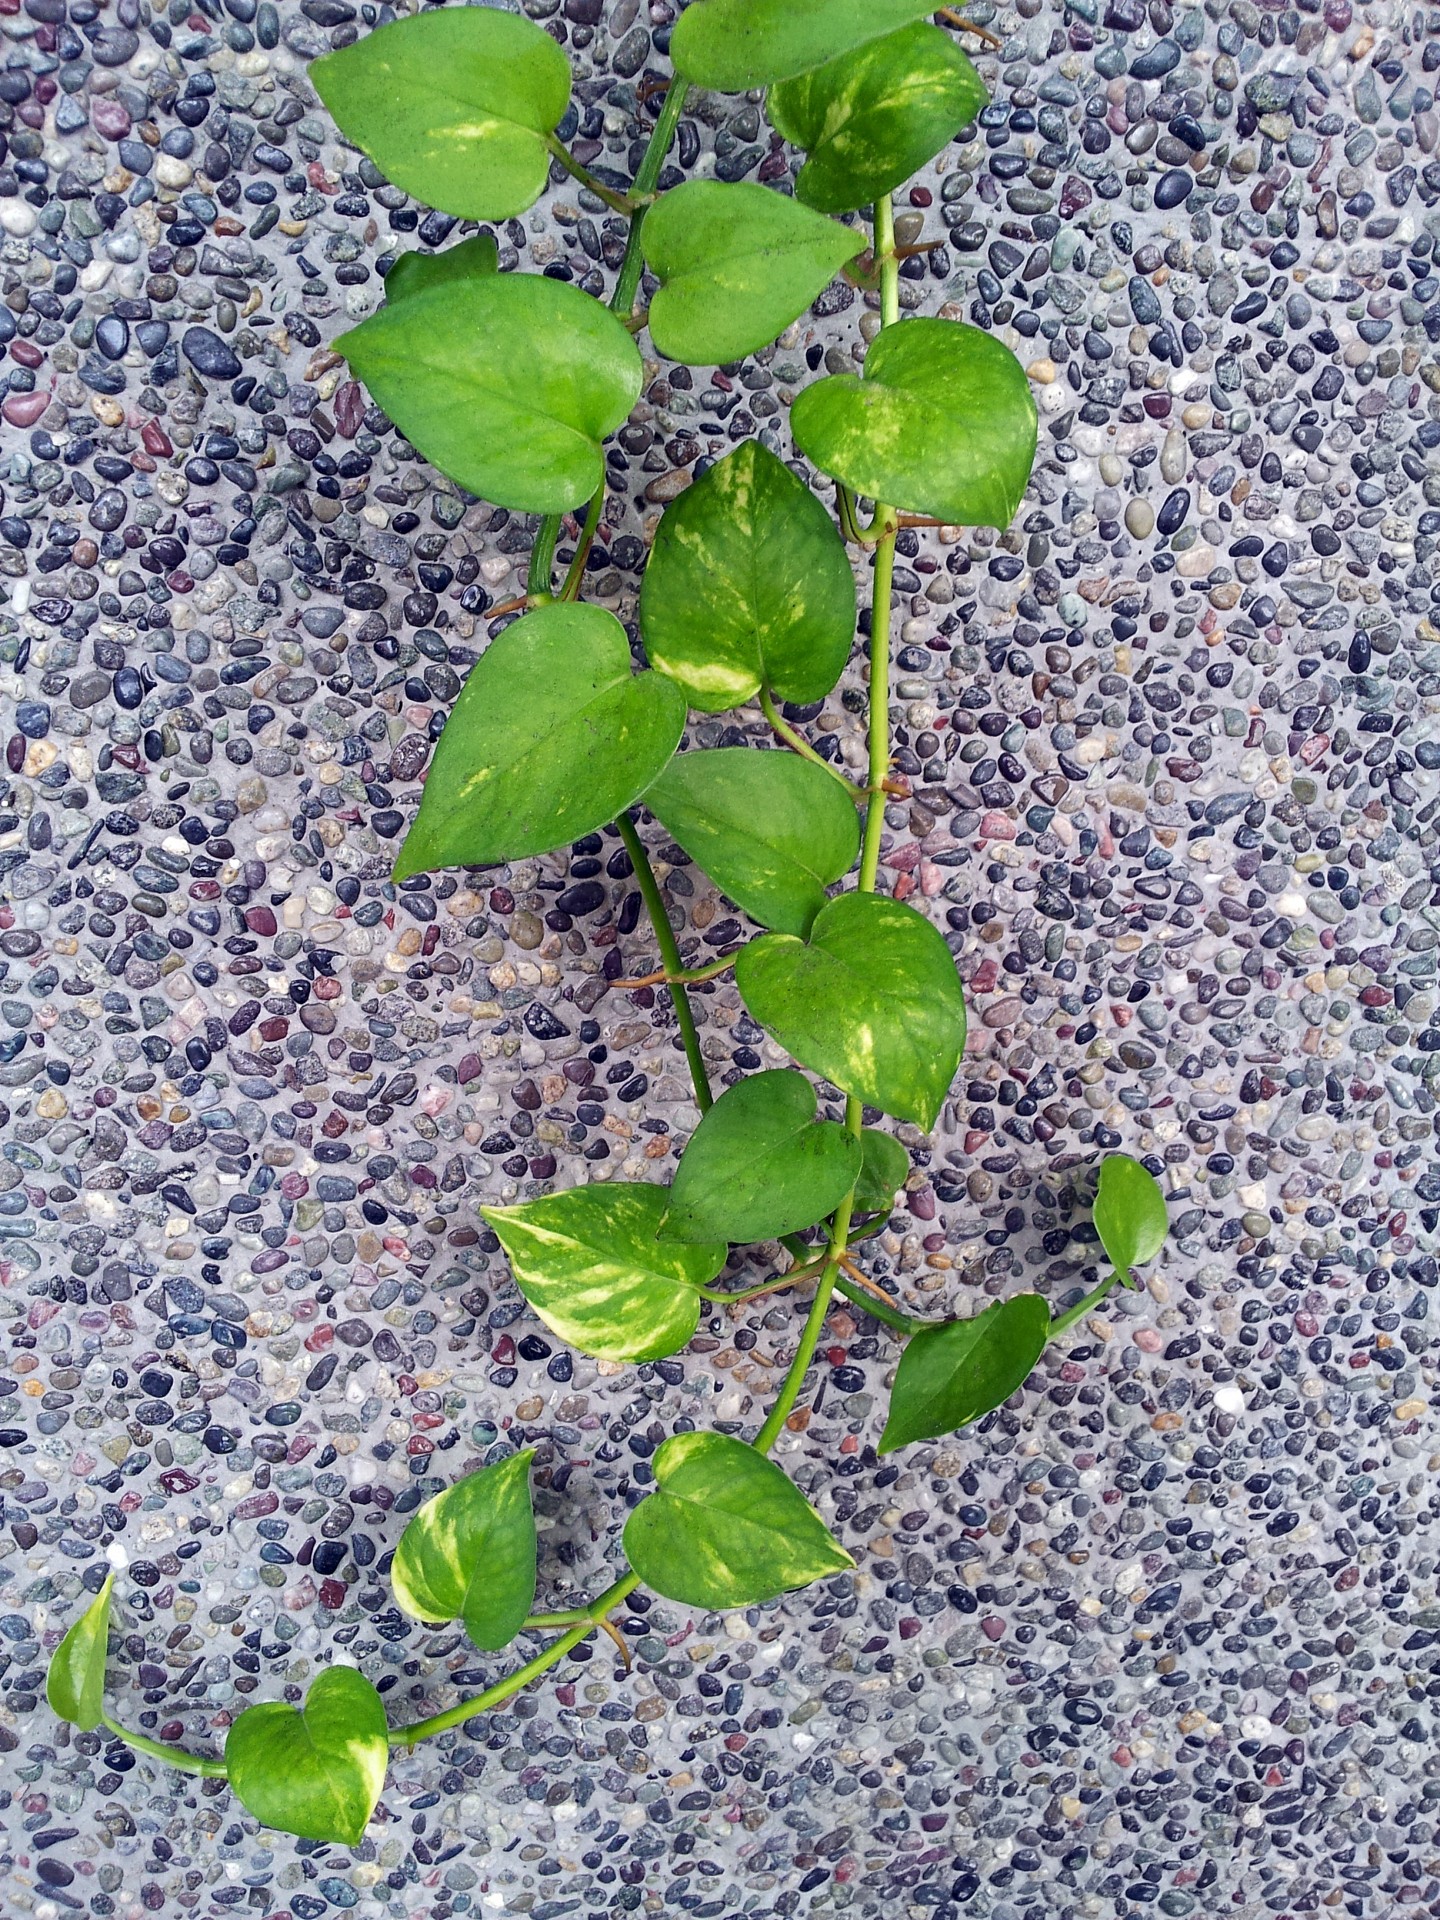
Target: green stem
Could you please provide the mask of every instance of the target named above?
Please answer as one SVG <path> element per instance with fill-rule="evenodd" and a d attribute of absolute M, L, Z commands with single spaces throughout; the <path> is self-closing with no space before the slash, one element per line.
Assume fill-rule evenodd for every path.
<path fill-rule="evenodd" d="M 616 212 L 625 217 L 633 217 L 637 210 L 633 198 L 617 193 L 603 184 L 581 163 L 572 156 L 554 132 L 546 136 L 546 144 L 551 154 L 569 174 Z"/>
<path fill-rule="evenodd" d="M 848 1199 L 836 1213 L 836 1238 L 832 1237 L 831 1254 L 820 1276 L 796 1353 L 779 1394 L 752 1445 L 763 1455 L 772 1448 L 794 1406 L 815 1351 L 836 1284 L 835 1266 L 848 1224 L 850 1203 Z"/>
<path fill-rule="evenodd" d="M 175 1769 L 209 1778 L 227 1778 L 227 1768 L 223 1758 L 206 1758 L 190 1754 L 181 1749 L 155 1741 L 141 1734 L 130 1731 L 103 1713 L 100 1722 L 110 1733 L 132 1748 L 164 1763 Z"/>
<path fill-rule="evenodd" d="M 562 516 L 551 514 L 542 518 L 532 546 L 527 573 L 527 596 L 533 600 L 546 602 L 551 598 L 554 553 L 560 529 Z"/>
<path fill-rule="evenodd" d="M 564 1629 L 590 1618 L 589 1608 L 577 1608 L 566 1611 L 532 1614 L 524 1621 L 522 1630 Z"/>
<path fill-rule="evenodd" d="M 672 79 L 631 189 L 632 199 L 647 200 L 654 192 L 683 110 L 689 84 L 677 75 Z M 623 317 L 632 312 L 643 266 L 641 240 L 644 206 L 632 218 L 626 249 L 610 304 L 613 312 Z"/>
<path fill-rule="evenodd" d="M 871 614 L 869 703 L 870 708 L 869 781 L 871 800 L 866 817 L 858 886 L 863 893 L 875 891 L 884 818 L 883 788 L 890 772 L 889 714 L 889 648 L 897 510 L 877 501 L 873 525 L 881 529 L 874 563 Z M 881 303 L 882 329 L 899 321 L 898 264 L 893 255 L 893 213 L 888 193 L 874 204 L 875 253 L 881 264 Z"/>
<path fill-rule="evenodd" d="M 791 749 L 804 758 L 817 765 L 839 782 L 854 796 L 858 798 L 857 790 L 847 776 L 823 757 L 779 712 L 769 691 L 762 686 L 759 696 L 761 708 L 774 733 Z"/>
<path fill-rule="evenodd" d="M 1084 1317 L 1103 1301 L 1117 1283 L 1122 1283 L 1124 1277 L 1117 1268 L 1110 1275 L 1065 1312 L 1054 1318 L 1047 1334 L 1047 1340 L 1054 1340 Z"/>
<path fill-rule="evenodd" d="M 590 502 L 576 549 L 560 594 L 561 601 L 573 601 L 578 597 L 586 563 L 595 538 L 605 499 L 606 489 L 604 477 Z"/>
<path fill-rule="evenodd" d="M 685 972 L 673 928 L 670 924 L 661 892 L 632 817 L 622 812 L 615 822 L 629 856 L 659 947 L 662 965 L 668 976 Z M 689 997 L 683 983 L 673 979 L 667 984 L 690 1070 L 696 1101 L 703 1115 L 714 1103 Z"/>
<path fill-rule="evenodd" d="M 426 1720 L 389 1730 L 390 1745 L 411 1747 L 503 1702 L 545 1672 L 597 1627 L 603 1617 L 640 1584 L 640 1576 L 632 1572 L 619 1579 L 584 1612 L 582 1619 L 531 1661 L 480 1694 L 461 1701 Z"/>

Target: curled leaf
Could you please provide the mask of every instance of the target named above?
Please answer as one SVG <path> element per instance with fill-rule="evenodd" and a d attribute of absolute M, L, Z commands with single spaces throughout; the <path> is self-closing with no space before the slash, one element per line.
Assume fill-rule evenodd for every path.
<path fill-rule="evenodd" d="M 55 1715 L 86 1731 L 94 1728 L 102 1721 L 108 1639 L 110 1605 L 114 1576 L 111 1572 L 85 1612 L 71 1626 L 51 1656 L 46 1681 L 46 1698 Z"/>
<path fill-rule="evenodd" d="M 397 1604 L 415 1619 L 440 1622 L 460 1617 L 474 1646 L 497 1651 L 515 1638 L 530 1611 L 536 1584 L 536 1533 L 528 1479 L 533 1450 L 528 1449 L 467 1476 L 419 1507 L 403 1531 L 392 1565 L 391 1580 Z"/>
<path fill-rule="evenodd" d="M 1107 1256 L 1122 1275 L 1154 1258 L 1164 1244 L 1169 1224 L 1163 1192 L 1154 1177 L 1137 1161 L 1123 1153 L 1111 1153 L 1102 1162 L 1093 1213 L 1094 1223 Z"/>

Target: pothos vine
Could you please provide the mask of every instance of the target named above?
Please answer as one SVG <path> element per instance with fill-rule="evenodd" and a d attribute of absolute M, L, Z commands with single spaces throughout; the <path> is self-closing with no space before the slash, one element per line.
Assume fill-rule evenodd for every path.
<path fill-rule="evenodd" d="M 753 1606 L 854 1564 L 771 1454 L 795 1409 L 837 1293 L 905 1341 L 879 1450 L 954 1432 L 1021 1388 L 1042 1353 L 1162 1246 L 1167 1214 L 1156 1180 L 1137 1160 L 1112 1154 L 1101 1164 L 1093 1221 L 1113 1270 L 1060 1314 L 1026 1290 L 965 1319 L 916 1320 L 865 1271 L 864 1242 L 885 1225 L 910 1169 L 903 1145 L 866 1117 L 935 1126 L 960 1061 L 966 1012 L 950 947 L 921 912 L 878 886 L 886 797 L 906 791 L 891 769 L 889 669 L 895 543 L 906 526 L 1007 525 L 1023 496 L 1036 448 L 1036 412 L 1017 360 L 986 331 L 938 318 L 901 319 L 901 263 L 937 241 L 897 241 L 891 194 L 971 121 L 988 96 L 975 68 L 922 0 L 694 0 L 672 32 L 674 67 L 633 181 L 591 171 L 563 141 L 572 80 L 562 48 L 529 19 L 481 6 L 417 13 L 314 63 L 313 83 L 345 133 L 400 187 L 471 222 L 508 220 L 537 201 L 557 164 L 627 227 L 608 305 L 553 276 L 503 272 L 491 233 L 392 263 L 382 308 L 336 343 L 399 429 L 457 485 L 512 511 L 540 514 L 523 599 L 491 612 L 492 636 L 441 737 L 394 878 L 541 855 L 613 822 L 649 916 L 660 966 L 616 988 L 667 987 L 701 1116 L 670 1184 L 599 1181 L 483 1212 L 534 1312 L 571 1347 L 612 1361 L 650 1361 L 682 1350 L 708 1309 L 788 1289 L 810 1295 L 782 1387 L 751 1441 L 723 1432 L 677 1431 L 653 1455 L 653 1487 L 631 1508 L 610 1583 L 583 1607 L 536 1610 L 537 1554 L 527 1451 L 510 1452 L 419 1507 L 397 1543 L 390 1574 L 396 1603 L 419 1621 L 459 1621 L 481 1651 L 552 1635 L 493 1685 L 411 1725 L 389 1726 L 380 1693 L 355 1666 L 326 1665 L 298 1709 L 279 1701 L 247 1706 L 230 1725 L 222 1758 L 190 1754 L 122 1726 L 104 1708 L 113 1573 L 53 1653 L 46 1692 L 55 1712 L 184 1771 L 225 1780 L 262 1823 L 317 1841 L 358 1842 L 382 1791 L 388 1757 L 504 1703 L 598 1629 L 637 1586 L 704 1610 Z M 747 440 L 704 469 L 661 518 L 639 597 L 640 671 L 622 623 L 582 598 L 588 556 L 624 474 L 603 451 L 641 394 L 639 336 L 686 365 L 734 363 L 774 342 L 842 270 L 877 315 L 861 374 L 827 374 L 793 401 L 794 444 L 835 486 L 834 518 L 766 437 Z M 793 192 L 702 178 L 670 185 L 667 158 L 691 88 L 763 90 L 772 126 L 806 155 Z M 687 967 L 641 834 L 640 805 L 761 931 L 705 967 Z M 782 710 L 824 700 L 848 663 L 858 624 L 854 553 L 870 571 L 867 772 L 858 786 Z M 799 1065 L 742 1078 L 714 1096 L 687 988 L 731 969 L 748 1012 Z M 690 711 L 721 713 L 759 701 L 775 747 L 678 751 Z M 735 1248 L 779 1248 L 786 1265 L 756 1285 L 717 1286 Z M 557 590 L 556 543 L 568 526 L 576 545 Z M 802 1068 L 844 1099 L 835 1118 Z M 942 9 L 945 26 L 994 38 Z"/>

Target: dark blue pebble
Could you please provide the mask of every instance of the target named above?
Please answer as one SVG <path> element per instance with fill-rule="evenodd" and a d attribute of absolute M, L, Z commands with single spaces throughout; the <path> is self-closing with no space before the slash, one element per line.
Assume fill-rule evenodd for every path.
<path fill-rule="evenodd" d="M 1170 169 L 1162 175 L 1156 185 L 1154 193 L 1154 205 L 1161 210 L 1168 210 L 1178 207 L 1188 198 L 1195 184 L 1194 174 L 1182 169 Z"/>

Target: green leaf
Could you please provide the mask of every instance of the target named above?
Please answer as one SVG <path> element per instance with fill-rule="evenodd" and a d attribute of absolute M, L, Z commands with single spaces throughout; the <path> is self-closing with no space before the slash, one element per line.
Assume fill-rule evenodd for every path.
<path fill-rule="evenodd" d="M 888 1211 L 909 1173 L 909 1158 L 905 1149 L 895 1137 L 875 1129 L 863 1128 L 861 1134 L 863 1162 L 855 1194 L 855 1208 L 859 1213 L 879 1213 Z"/>
<path fill-rule="evenodd" d="M 816 1120 L 817 1102 L 814 1089 L 800 1072 L 783 1069 L 758 1073 L 727 1089 L 703 1118 L 679 1162 L 660 1236 L 665 1241 L 761 1242 L 808 1227 L 831 1212 L 854 1187 L 861 1165 L 860 1142 L 838 1122 Z"/>
<path fill-rule="evenodd" d="M 624 421 L 639 394 L 643 367 L 633 339 L 612 313 L 576 287 L 539 274 L 485 274 L 447 282 L 386 306 L 333 343 L 391 419 L 426 458 L 468 491 L 512 510 L 541 513 L 567 512 L 595 495 L 604 473 L 600 442 Z"/>
<path fill-rule="evenodd" d="M 632 1567 L 656 1593 L 682 1603 L 719 1610 L 757 1604 L 855 1564 L 785 1474 L 755 1449 L 736 1438 L 711 1432 L 677 1433 L 658 1447 L 652 1462 L 658 1489 L 632 1510 L 622 1540 Z"/>
<path fill-rule="evenodd" d="M 448 283 L 496 273 L 498 269 L 498 246 L 489 235 L 476 235 L 442 252 L 409 251 L 399 257 L 384 280 L 385 301 L 389 304 Z"/>
<path fill-rule="evenodd" d="M 888 1417 L 878 1451 L 890 1452 L 915 1440 L 940 1437 L 976 1419 L 1008 1398 L 1030 1375 L 1046 1343 L 1051 1319 L 1043 1298 L 1032 1292 L 1023 1292 L 989 1306 L 971 1319 L 947 1322 L 923 1329 L 907 1340 L 898 1369 Z"/>
<path fill-rule="evenodd" d="M 51 1656 L 46 1681 L 46 1700 L 57 1716 L 87 1731 L 102 1723 L 110 1604 L 114 1577 L 111 1572 L 85 1612 L 72 1624 Z"/>
<path fill-rule="evenodd" d="M 1164 1195 L 1157 1181 L 1140 1163 L 1125 1154 L 1111 1153 L 1102 1162 L 1093 1213 L 1094 1224 L 1110 1262 L 1124 1276 L 1134 1267 L 1153 1259 L 1164 1243 L 1169 1225 Z"/>
<path fill-rule="evenodd" d="M 791 414 L 795 443 L 822 469 L 861 495 L 954 524 L 1006 526 L 1021 502 L 1034 458 L 1037 413 L 1024 372 L 1014 354 L 989 334 L 966 324 L 922 317 L 881 331 L 869 349 L 863 375 L 831 375 L 800 392 Z"/>
<path fill-rule="evenodd" d="M 815 919 L 808 943 L 782 933 L 763 936 L 744 948 L 737 961 L 736 980 L 749 1012 L 802 1064 L 883 1111 L 930 1129 L 938 1116 L 959 1062 L 965 1036 L 965 1010 L 959 978 L 943 936 L 916 910 L 881 895 L 846 893 L 830 901 Z"/>
<path fill-rule="evenodd" d="M 266 1825 L 303 1838 L 358 1845 L 383 1786 L 388 1757 L 387 1725 L 383 1704 L 375 1687 L 355 1667 L 329 1666 L 312 1683 L 300 1710 L 279 1701 L 247 1707 L 230 1727 L 224 1752 L 230 1786 L 250 1813 Z"/>
<path fill-rule="evenodd" d="M 661 196 L 646 213 L 641 234 L 646 260 L 662 285 L 649 306 L 648 323 L 656 348 L 668 358 L 698 366 L 740 359 L 769 344 L 814 301 L 842 265 L 864 249 L 863 236 L 760 184 L 691 181 Z"/>
<path fill-rule="evenodd" d="M 697 0 L 677 20 L 671 40 L 671 56 L 677 72 L 699 86 L 723 92 L 738 92 L 784 80 L 823 64 L 849 49 L 890 33 L 935 11 L 935 0 Z"/>
<path fill-rule="evenodd" d="M 849 51 L 825 65 L 770 89 L 767 106 L 772 125 L 788 142 L 805 150 L 808 157 L 795 185 L 798 198 L 825 214 L 864 208 L 909 178 L 937 154 L 987 104 L 988 92 L 966 54 L 938 27 L 918 23 Z"/>
<path fill-rule="evenodd" d="M 547 184 L 550 161 L 547 139 L 567 110 L 571 79 L 568 61 L 554 40 L 526 19 L 491 7 L 464 6 L 428 13 L 384 27 L 310 65 L 309 78 L 346 136 L 362 148 L 396 185 L 435 208 L 464 218 L 498 220 L 520 214 L 538 199 Z"/>
<path fill-rule="evenodd" d="M 533 1450 L 526 1450 L 469 1475 L 421 1506 L 407 1524 L 395 1553 L 390 1576 L 395 1598 L 402 1610 L 421 1621 L 443 1622 L 462 1617 L 469 1638 L 477 1648 L 494 1651 L 508 1645 L 520 1630 L 530 1610 L 535 1593 L 537 1544 L 528 1477 Z"/>
<path fill-rule="evenodd" d="M 776 456 L 752 438 L 721 460 L 665 510 L 642 583 L 639 612 L 648 658 L 681 685 L 692 708 L 715 713 L 745 703 L 764 685 L 797 704 L 821 699 L 832 689 L 844 668 L 855 635 L 856 589 L 844 543 L 825 508 Z"/>
<path fill-rule="evenodd" d="M 573 1188 L 520 1206 L 479 1209 L 505 1248 L 516 1283 L 543 1322 L 567 1344 L 594 1357 L 638 1362 L 665 1357 L 681 1349 L 695 1333 L 701 1306 L 699 1290 L 721 1271 L 729 1250 L 722 1244 L 661 1244 L 656 1237 L 669 1202 L 669 1189 L 656 1184 L 615 1182 Z"/>
<path fill-rule="evenodd" d="M 825 888 L 849 870 L 859 849 L 857 807 L 836 778 L 789 751 L 741 747 L 689 752 L 672 759 L 643 801 L 714 883 L 760 925 L 803 936 L 826 901 Z"/>
<path fill-rule="evenodd" d="M 660 673 L 631 673 L 629 644 L 622 625 L 603 608 L 555 602 L 521 618 L 501 632 L 472 670 L 437 745 L 417 818 L 404 843 L 394 872 L 397 879 L 438 867 L 501 862 L 551 850 L 598 828 L 638 797 L 656 779 L 680 741 L 685 719 L 685 701 L 672 682 Z"/>

